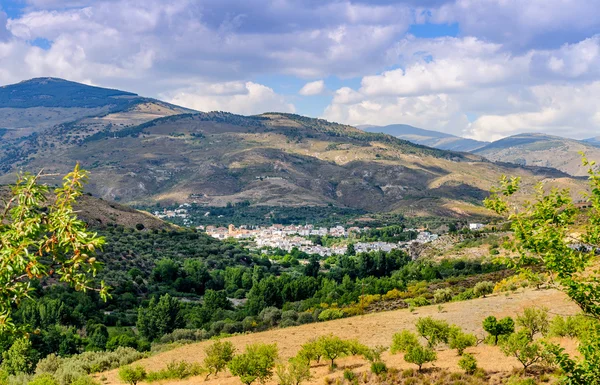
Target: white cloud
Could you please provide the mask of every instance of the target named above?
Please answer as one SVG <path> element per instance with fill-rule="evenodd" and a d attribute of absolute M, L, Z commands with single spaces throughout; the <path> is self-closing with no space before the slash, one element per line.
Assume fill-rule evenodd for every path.
<path fill-rule="evenodd" d="M 248 115 L 258 114 L 269 111 L 278 112 L 295 112 L 295 108 L 293 104 L 287 102 L 283 96 L 277 94 L 270 88 L 263 85 L 251 82 L 224 82 L 226 83 L 208 84 L 197 84 L 197 85 L 162 95 L 163 99 L 171 103 L 194 109 L 201 111 L 225 111 L 239 114 Z"/>
<path fill-rule="evenodd" d="M 319 81 L 315 81 L 307 83 L 300 89 L 299 94 L 305 96 L 312 96 L 322 94 L 325 90 L 325 84 L 323 80 L 317 80 Z"/>

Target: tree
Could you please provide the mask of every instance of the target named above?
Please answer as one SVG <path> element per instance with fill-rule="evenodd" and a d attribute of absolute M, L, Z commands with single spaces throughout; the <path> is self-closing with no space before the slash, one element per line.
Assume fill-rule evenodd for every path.
<path fill-rule="evenodd" d="M 151 299 L 148 308 L 140 308 L 138 314 L 137 327 L 141 335 L 149 340 L 154 340 L 166 334 L 170 333 L 176 329 L 184 326 L 184 322 L 180 312 L 180 304 L 178 300 L 173 298 L 168 294 L 162 295 L 157 303 L 155 298 Z"/>
<path fill-rule="evenodd" d="M 144 380 L 147 375 L 146 371 L 143 367 L 139 366 L 124 366 L 119 369 L 118 374 L 120 379 L 128 384 L 133 385 L 137 385 L 137 383 Z"/>
<path fill-rule="evenodd" d="M 346 255 L 351 256 L 357 255 L 356 254 L 355 247 L 353 243 L 349 243 L 347 246 L 347 248 Z"/>
<path fill-rule="evenodd" d="M 207 380 L 210 374 L 217 374 L 225 369 L 230 361 L 232 360 L 235 352 L 235 349 L 232 343 L 228 341 L 223 341 L 218 340 L 211 345 L 205 348 L 205 352 L 206 356 L 204 360 L 204 366 L 208 369 Z"/>
<path fill-rule="evenodd" d="M 277 365 L 276 372 L 280 385 L 300 385 L 303 381 L 310 380 L 311 376 L 310 371 L 310 364 L 305 360 L 296 357 L 289 360 L 287 365 Z"/>
<path fill-rule="evenodd" d="M 426 317 L 424 318 L 419 318 L 416 324 L 416 327 L 419 334 L 428 341 L 428 346 L 432 348 L 441 343 L 448 343 L 448 339 L 450 330 L 450 326 L 446 321 L 440 320 L 436 320 L 431 317 Z"/>
<path fill-rule="evenodd" d="M 106 349 L 109 336 L 108 330 L 105 325 L 99 324 L 91 325 L 87 331 L 88 335 L 88 345 L 87 350 L 104 350 Z"/>
<path fill-rule="evenodd" d="M 434 292 L 434 302 L 439 304 L 451 301 L 452 299 L 452 290 L 449 288 L 441 288 L 443 289 L 439 289 Z"/>
<path fill-rule="evenodd" d="M 27 338 L 20 338 L 13 343 L 9 350 L 2 353 L 2 362 L 0 369 L 11 375 L 19 373 L 32 373 L 39 358 L 38 352 L 34 349 L 33 349 L 31 341 Z"/>
<path fill-rule="evenodd" d="M 206 290 L 203 299 L 203 306 L 211 312 L 215 311 L 219 309 L 223 309 L 227 310 L 232 308 L 231 303 L 227 297 L 227 295 L 225 291 Z"/>
<path fill-rule="evenodd" d="M 88 231 L 85 224 L 77 218 L 72 206 L 82 194 L 83 186 L 87 180 L 87 172 L 77 167 L 63 178 L 63 186 L 54 190 L 55 200 L 48 201 L 49 187 L 38 183 L 45 176 L 41 172 L 35 176 L 28 174 L 20 175 L 0 213 L 0 333 L 15 329 L 11 316 L 12 311 L 26 299 L 30 298 L 35 288 L 31 281 L 52 277 L 73 286 L 76 290 L 83 291 L 96 290 L 105 301 L 108 297 L 108 289 L 102 281 L 99 288 L 94 287 L 93 277 L 100 266 L 93 253 L 104 244 L 104 240 L 96 234 Z"/>
<path fill-rule="evenodd" d="M 399 333 L 394 334 L 391 347 L 391 353 L 394 354 L 398 352 L 407 352 L 410 348 L 419 344 L 418 337 L 413 333 L 407 330 L 403 330 Z"/>
<path fill-rule="evenodd" d="M 548 315 L 548 308 L 537 308 L 531 307 L 525 309 L 523 314 L 517 317 L 516 323 L 524 329 L 530 340 L 533 340 L 535 335 L 539 333 L 545 336 L 548 332 L 550 323 Z"/>
<path fill-rule="evenodd" d="M 409 363 L 417 364 L 419 372 L 422 370 L 422 365 L 426 363 L 435 361 L 437 359 L 437 355 L 435 351 L 428 347 L 424 347 L 419 344 L 408 349 L 404 356 L 404 360 Z"/>
<path fill-rule="evenodd" d="M 494 337 L 494 345 L 498 345 L 499 337 L 503 335 L 508 335 L 514 332 L 514 322 L 512 318 L 506 317 L 498 321 L 495 316 L 488 316 L 483 322 L 483 329 L 487 332 Z"/>
<path fill-rule="evenodd" d="M 343 340 L 336 336 L 330 335 L 319 338 L 318 342 L 324 358 L 330 360 L 330 370 L 335 370 L 335 359 L 348 355 L 350 346 L 348 342 Z"/>
<path fill-rule="evenodd" d="M 258 343 L 247 345 L 243 354 L 235 355 L 228 365 L 232 374 L 239 377 L 243 384 L 249 385 L 257 379 L 263 383 L 271 377 L 273 373 L 273 368 L 275 365 L 275 361 L 278 357 L 277 345 L 273 344 L 271 345 L 265 344 Z"/>
<path fill-rule="evenodd" d="M 465 333 L 457 327 L 455 326 L 451 328 L 449 336 L 449 348 L 456 349 L 459 356 L 462 356 L 465 349 L 469 347 L 475 346 L 477 342 L 477 338 L 474 334 Z"/>
<path fill-rule="evenodd" d="M 595 162 L 590 161 L 583 156 L 583 163 L 588 169 L 590 192 L 585 197 L 591 206 L 583 213 L 574 205 L 569 191 L 554 189 L 546 191 L 541 183 L 537 186 L 535 200 L 528 200 L 524 206 L 517 204 L 515 197 L 520 188 L 520 178 L 502 178 L 499 185 L 493 188 L 490 197 L 484 201 L 485 206 L 508 219 L 514 234 L 513 242 L 510 247 L 518 252 L 514 256 L 506 259 L 505 263 L 521 272 L 531 272 L 533 267 L 542 268 L 555 277 L 560 287 L 582 310 L 588 316 L 600 320 L 600 270 L 593 267 L 600 245 L 600 173 Z M 558 345 L 548 344 L 548 350 L 554 354 L 556 361 L 565 374 L 565 382 L 572 385 L 596 384 L 600 382 L 600 333 L 600 327 L 596 327 L 592 332 L 580 339 L 579 350 L 582 358 L 575 360 L 568 356 Z"/>
<path fill-rule="evenodd" d="M 314 360 L 318 363 L 322 357 L 323 353 L 319 340 L 315 339 L 312 339 L 302 345 L 300 350 L 297 355 L 297 357 L 306 361 L 310 364 L 310 362 Z"/>
<path fill-rule="evenodd" d="M 481 281 L 483 282 L 478 282 L 473 289 L 473 292 L 475 296 L 484 298 L 489 294 L 493 293 L 494 289 L 494 283 L 489 281 Z"/>
<path fill-rule="evenodd" d="M 511 334 L 506 340 L 501 343 L 501 348 L 505 355 L 515 357 L 523 366 L 525 371 L 532 365 L 544 359 L 542 346 L 538 343 L 531 340 L 526 330 L 523 330 L 516 333 Z"/>

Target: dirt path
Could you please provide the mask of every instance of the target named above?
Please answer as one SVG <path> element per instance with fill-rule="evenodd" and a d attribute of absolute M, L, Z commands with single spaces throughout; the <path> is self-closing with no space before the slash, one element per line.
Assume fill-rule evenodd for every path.
<path fill-rule="evenodd" d="M 526 307 L 537 306 L 550 308 L 551 315 L 571 315 L 578 312 L 578 308 L 561 292 L 554 290 L 529 290 L 508 295 L 500 294 L 485 298 L 444 304 L 441 313 L 436 305 L 418 308 L 412 313 L 407 309 L 372 314 L 257 333 L 236 336 L 227 338 L 241 351 L 246 344 L 258 342 L 267 343 L 277 343 L 281 358 L 286 359 L 295 355 L 303 343 L 312 338 L 332 333 L 342 338 L 356 338 L 363 343 L 372 347 L 379 345 L 390 346 L 393 334 L 403 329 L 414 330 L 414 324 L 419 317 L 431 316 L 437 319 L 443 319 L 483 338 L 485 334 L 481 327 L 482 320 L 489 315 L 501 316 L 514 316 Z M 211 341 L 186 345 L 137 362 L 148 370 L 155 371 L 164 368 L 168 362 L 182 360 L 201 363 L 204 358 L 204 349 Z M 476 356 L 480 367 L 489 371 L 508 371 L 519 366 L 518 362 L 503 355 L 498 348 L 481 345 L 466 350 Z M 456 352 L 452 350 L 440 350 L 435 365 L 436 367 L 458 370 Z M 337 370 L 335 374 L 330 374 L 325 364 L 312 367 L 313 384 L 323 384 L 323 377 L 338 377 L 342 375 L 343 370 Z M 358 372 L 369 370 L 365 360 L 358 358 L 339 359 L 339 366 L 349 367 Z M 227 373 L 206 381 L 206 385 L 240 385 L 239 380 Z M 399 368 L 414 367 L 403 362 L 402 355 L 391 355 L 386 352 L 383 357 L 388 366 Z M 117 370 L 113 370 L 97 377 L 106 377 L 105 385 L 120 384 L 117 375 Z M 189 385 L 204 382 L 203 377 L 165 382 L 170 385 L 181 384 Z M 570 351 L 574 351 L 574 344 L 571 340 L 560 341 Z"/>

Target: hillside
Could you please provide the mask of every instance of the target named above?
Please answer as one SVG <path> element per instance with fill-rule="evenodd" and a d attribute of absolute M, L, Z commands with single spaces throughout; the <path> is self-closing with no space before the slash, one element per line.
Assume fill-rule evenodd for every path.
<path fill-rule="evenodd" d="M 412 312 L 407 309 L 376 313 L 330 321 L 225 338 L 239 350 L 249 343 L 276 343 L 282 359 L 287 359 L 295 355 L 303 344 L 312 338 L 332 333 L 344 339 L 357 339 L 370 347 L 383 346 L 390 346 L 393 334 L 405 329 L 413 330 L 417 318 L 430 316 L 448 321 L 482 338 L 485 334 L 481 327 L 482 320 L 489 315 L 504 316 L 513 316 L 529 306 L 551 307 L 553 312 L 564 316 L 578 313 L 578 309 L 563 293 L 553 290 L 529 290 L 519 293 L 514 293 L 509 296 L 497 295 L 486 298 L 443 304 L 444 311 L 440 312 L 437 305 L 421 307 Z M 172 361 L 202 362 L 204 358 L 204 348 L 213 342 L 206 341 L 187 345 L 141 360 L 137 363 L 149 370 L 155 371 L 163 368 Z M 495 376 L 505 376 L 520 365 L 516 359 L 507 357 L 496 347 L 483 344 L 466 350 L 474 355 L 483 369 L 489 371 Z M 311 369 L 312 379 L 306 383 L 315 384 L 324 384 L 324 377 L 341 378 L 346 367 L 358 373 L 369 372 L 369 363 L 363 359 L 358 357 L 337 359 L 339 367 L 334 373 L 330 373 L 325 363 L 313 365 Z M 435 363 L 436 368 L 460 371 L 457 365 L 458 358 L 455 350 L 438 350 L 438 359 Z M 383 359 L 389 367 L 403 369 L 416 367 L 403 361 L 402 354 L 392 355 L 385 351 Z M 240 385 L 239 379 L 228 372 L 202 382 L 208 385 L 214 384 L 225 385 Z M 106 377 L 105 385 L 114 385 L 121 383 L 117 376 L 117 370 L 99 374 L 97 377 Z M 164 380 L 162 384 L 195 384 L 201 379 L 197 377 L 184 380 Z M 566 340 L 561 343 L 570 351 L 574 350 L 574 342 Z M 267 384 L 276 384 L 275 378 Z"/>
<path fill-rule="evenodd" d="M 600 136 L 596 136 L 598 137 L 591 138 L 584 140 L 584 142 L 589 143 L 596 146 L 600 146 Z"/>
<path fill-rule="evenodd" d="M 141 97 L 134 93 L 91 86 L 55 78 L 37 78 L 14 84 L 0 87 L 0 136 L 4 140 L 19 138 L 58 125 L 76 121 L 90 117 L 94 122 L 87 122 L 92 126 L 105 126 L 109 124 L 124 125 L 139 124 L 159 117 L 191 111 L 190 110 L 147 98 Z"/>
<path fill-rule="evenodd" d="M 566 138 L 541 134 L 521 134 L 508 137 L 489 144 L 473 152 L 494 161 L 509 162 L 521 165 L 547 167 L 551 167 L 575 176 L 582 176 L 587 175 L 587 169 L 582 166 L 580 152 L 584 152 L 591 160 L 600 159 L 600 148 L 584 142 Z"/>
<path fill-rule="evenodd" d="M 467 152 L 471 152 L 489 143 L 460 137 L 436 131 L 427 130 L 403 124 L 394 124 L 385 126 L 358 126 L 366 132 L 374 132 L 388 134 L 404 140 L 430 147 L 446 150 Z"/>
<path fill-rule="evenodd" d="M 149 205 L 187 202 L 222 207 L 229 203 L 248 201 L 253 205 L 276 206 L 334 206 L 378 212 L 399 212 L 416 216 L 429 215 L 460 216 L 483 213 L 481 203 L 491 185 L 503 174 L 517 174 L 532 184 L 535 179 L 581 191 L 583 184 L 555 170 L 494 164 L 479 156 L 430 148 L 383 134 L 365 132 L 353 127 L 291 114 L 269 113 L 256 116 L 243 116 L 220 112 L 206 113 L 180 113 L 184 110 L 161 102 L 145 99 L 120 111 L 80 118 L 40 130 L 30 135 L 12 138 L 5 133 L 0 150 L 0 182 L 8 183 L 14 180 L 14 171 L 44 169 L 52 173 L 64 174 L 77 162 L 92 172 L 89 191 L 108 200 Z M 46 82 L 38 82 L 38 95 L 45 93 Z M 29 95 L 35 94 L 29 83 L 25 81 Z M 46 111 L 49 107 L 31 107 L 35 101 L 26 106 Z"/>

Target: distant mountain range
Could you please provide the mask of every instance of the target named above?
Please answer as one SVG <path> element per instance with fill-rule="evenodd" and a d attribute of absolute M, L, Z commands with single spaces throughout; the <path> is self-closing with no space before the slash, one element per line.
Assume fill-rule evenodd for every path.
<path fill-rule="evenodd" d="M 389 134 L 415 143 L 446 150 L 469 152 L 483 156 L 492 161 L 515 163 L 524 166 L 535 166 L 555 168 L 574 176 L 585 176 L 588 170 L 582 166 L 580 152 L 584 152 L 591 159 L 596 159 L 600 161 L 600 137 L 592 138 L 582 141 L 561 137 L 535 133 L 514 135 L 491 143 L 478 141 L 430 130 L 426 130 L 407 125 L 397 124 L 386 126 L 358 126 L 364 130 L 370 132 L 380 132 Z"/>
<path fill-rule="evenodd" d="M 372 126 L 366 125 L 357 127 L 367 132 L 384 133 L 390 135 L 419 144 L 435 148 L 454 151 L 470 152 L 485 146 L 489 143 L 460 137 L 436 131 L 422 129 L 408 125 L 400 124 L 395 124 L 384 126 Z"/>
<path fill-rule="evenodd" d="M 416 216 L 462 216 L 487 214 L 480 204 L 490 187 L 503 174 L 522 176 L 530 188 L 534 182 L 543 180 L 550 186 L 571 187 L 576 194 L 584 189 L 584 183 L 554 169 L 493 163 L 478 155 L 431 148 L 385 134 L 365 132 L 354 127 L 296 115 L 272 112 L 254 116 L 244 116 L 223 112 L 198 112 L 127 92 L 100 88 L 52 78 L 40 78 L 0 88 L 0 183 L 11 183 L 19 170 L 36 172 L 43 168 L 49 173 L 65 174 L 78 162 L 91 172 L 89 191 L 108 200 L 141 204 L 187 202 L 202 205 L 218 205 L 246 201 L 254 205 L 277 206 L 331 206 L 360 209 L 372 212 L 398 212 Z"/>

